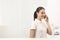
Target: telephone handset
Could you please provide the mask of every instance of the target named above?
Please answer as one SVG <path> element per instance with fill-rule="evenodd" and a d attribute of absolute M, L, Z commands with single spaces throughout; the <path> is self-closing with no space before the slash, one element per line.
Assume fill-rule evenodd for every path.
<path fill-rule="evenodd" d="M 44 17 L 45 20 L 46 16 L 46 14 Z"/>
<path fill-rule="evenodd" d="M 46 15 L 45 14 L 44 18 L 47 22 L 48 20 L 48 16 Z"/>

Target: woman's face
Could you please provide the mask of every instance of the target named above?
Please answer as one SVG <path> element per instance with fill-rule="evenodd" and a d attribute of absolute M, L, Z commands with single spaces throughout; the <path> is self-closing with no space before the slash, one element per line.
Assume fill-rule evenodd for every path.
<path fill-rule="evenodd" d="M 43 19 L 45 15 L 45 9 L 43 9 L 38 12 L 40 13 L 37 13 L 37 16 L 41 19 Z"/>

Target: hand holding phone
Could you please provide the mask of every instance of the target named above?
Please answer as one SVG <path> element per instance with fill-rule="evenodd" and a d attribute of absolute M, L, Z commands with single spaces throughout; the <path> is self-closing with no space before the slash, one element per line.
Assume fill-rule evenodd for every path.
<path fill-rule="evenodd" d="M 47 23 L 48 21 L 48 16 L 46 15 L 45 14 L 44 18 Z"/>

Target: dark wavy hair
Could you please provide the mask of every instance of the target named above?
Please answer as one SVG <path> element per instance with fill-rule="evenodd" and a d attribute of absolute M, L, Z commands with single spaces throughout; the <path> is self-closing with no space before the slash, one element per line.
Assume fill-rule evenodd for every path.
<path fill-rule="evenodd" d="M 38 7 L 34 13 L 34 21 L 37 17 L 37 11 L 39 13 L 40 10 L 45 9 L 44 7 Z"/>

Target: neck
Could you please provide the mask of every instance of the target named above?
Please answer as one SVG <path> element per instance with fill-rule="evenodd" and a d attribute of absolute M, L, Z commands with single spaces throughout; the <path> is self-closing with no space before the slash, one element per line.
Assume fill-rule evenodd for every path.
<path fill-rule="evenodd" d="M 41 18 L 38 17 L 37 19 L 41 21 Z"/>

